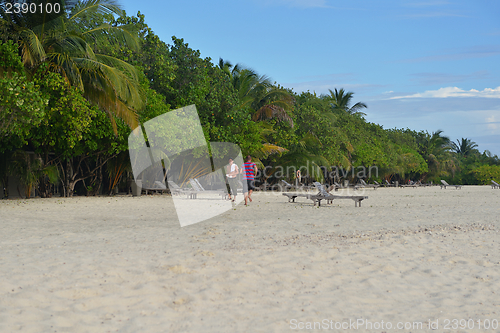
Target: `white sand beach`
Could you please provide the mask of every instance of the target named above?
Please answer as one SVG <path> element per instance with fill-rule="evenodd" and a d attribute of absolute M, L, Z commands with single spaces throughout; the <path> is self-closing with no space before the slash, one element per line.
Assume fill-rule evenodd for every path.
<path fill-rule="evenodd" d="M 352 200 L 340 200 L 331 205 L 313 206 L 311 201 L 298 198 L 295 204 L 280 194 L 256 193 L 249 208 L 241 205 L 221 215 L 200 223 L 181 228 L 176 217 L 171 197 L 166 195 L 0 200 L 0 332 L 291 332 L 295 331 L 406 332 L 470 332 L 499 332 L 500 326 L 500 191 L 487 186 L 465 186 L 462 190 L 433 188 L 382 188 L 353 192 L 369 196 L 358 209 Z M 196 210 L 196 199 L 192 200 L 192 208 Z"/>

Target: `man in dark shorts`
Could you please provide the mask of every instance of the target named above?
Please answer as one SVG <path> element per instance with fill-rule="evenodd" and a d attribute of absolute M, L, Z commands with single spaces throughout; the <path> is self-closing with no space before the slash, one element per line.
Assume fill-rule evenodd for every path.
<path fill-rule="evenodd" d="M 247 183 L 247 192 L 244 193 L 245 205 L 247 205 L 247 201 L 248 199 L 251 203 L 252 202 L 251 195 L 253 193 L 255 176 L 258 170 L 256 164 L 252 162 L 251 161 L 251 157 L 249 154 L 246 158 L 246 162 L 243 164 L 242 169 L 243 176 Z"/>

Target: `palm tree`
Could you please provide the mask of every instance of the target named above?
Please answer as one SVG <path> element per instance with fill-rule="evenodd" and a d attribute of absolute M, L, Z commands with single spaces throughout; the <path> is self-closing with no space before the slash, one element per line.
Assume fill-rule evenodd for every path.
<path fill-rule="evenodd" d="M 256 110 L 252 116 L 252 120 L 257 121 L 275 118 L 281 121 L 288 122 L 292 128 L 294 126 L 291 114 L 295 100 L 289 91 L 279 86 L 274 86 L 267 77 L 259 77 L 259 84 L 254 87 L 252 93 L 254 100 L 252 104 L 254 110 Z"/>
<path fill-rule="evenodd" d="M 457 143 L 453 142 L 451 142 L 451 146 L 452 148 L 459 156 L 466 157 L 478 147 L 478 145 L 474 142 L 469 139 L 465 138 L 462 138 L 460 142 L 457 138 Z"/>
<path fill-rule="evenodd" d="M 363 116 L 367 115 L 359 110 L 363 108 L 367 108 L 367 105 L 361 102 L 356 103 L 352 106 L 350 106 L 351 101 L 354 93 L 352 92 L 347 92 L 342 88 L 338 91 L 335 87 L 335 91 L 329 90 L 330 95 L 325 98 L 331 101 L 332 108 L 338 110 L 342 110 L 352 115 Z"/>
<path fill-rule="evenodd" d="M 267 137 L 272 134 L 276 133 L 271 124 L 264 122 L 258 122 L 257 125 L 258 134 L 260 138 L 261 146 L 257 148 L 250 152 L 252 159 L 257 165 L 259 167 L 264 168 L 264 163 L 263 165 L 262 160 L 267 158 L 272 155 L 280 155 L 288 151 L 288 149 L 279 146 L 275 144 L 269 143 L 269 138 Z"/>
<path fill-rule="evenodd" d="M 73 86 L 78 87 L 87 99 L 107 112 L 116 133 L 116 126 L 113 115 L 123 119 L 132 129 L 137 126 L 137 116 L 135 110 L 142 108 L 144 104 L 143 94 L 139 86 L 137 69 L 126 62 L 110 56 L 96 52 L 102 44 L 122 44 L 134 49 L 139 49 L 138 36 L 123 26 L 113 26 L 105 22 L 105 16 L 122 15 L 123 12 L 114 0 L 83 0 L 71 8 L 65 7 L 63 1 L 56 0 L 61 6 L 61 15 L 22 14 L 8 14 L 2 10 L 0 21 L 0 31 L 2 39 L 12 39 L 18 44 L 25 68 L 31 75 L 42 69 L 59 73 Z M 0 5 L 3 9 L 10 0 L 0 0 Z M 46 4 L 45 0 L 33 0 L 37 4 Z"/>
<path fill-rule="evenodd" d="M 429 171 L 424 177 L 437 177 L 448 174 L 448 170 L 455 171 L 455 162 L 452 158 L 449 153 L 451 149 L 450 140 L 448 137 L 440 135 L 444 132 L 441 129 L 431 134 L 427 133 L 423 133 L 416 139 L 419 147 L 419 152 L 425 160 L 427 162 Z"/>
<path fill-rule="evenodd" d="M 233 66 L 231 63 L 220 58 L 219 61 L 219 67 L 225 72 L 234 88 L 238 94 L 239 100 L 238 108 L 243 109 L 250 108 L 252 113 L 252 120 L 257 121 L 275 118 L 288 123 L 293 127 L 293 121 L 290 115 L 295 101 L 290 92 L 283 88 L 272 84 L 270 78 L 264 75 L 260 76 L 253 70 L 249 68 L 245 68 L 239 64 Z"/>

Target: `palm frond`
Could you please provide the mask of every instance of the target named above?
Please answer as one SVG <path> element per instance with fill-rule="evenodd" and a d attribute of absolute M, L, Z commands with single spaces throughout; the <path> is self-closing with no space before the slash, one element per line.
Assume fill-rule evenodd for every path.
<path fill-rule="evenodd" d="M 260 150 L 261 153 L 266 157 L 273 154 L 281 154 L 288 151 L 288 149 L 272 144 L 268 143 L 264 143 L 262 148 Z"/>
<path fill-rule="evenodd" d="M 285 109 L 275 104 L 266 104 L 256 111 L 252 117 L 252 120 L 256 121 L 259 120 L 263 120 L 267 119 L 276 118 L 282 121 L 287 121 L 293 128 L 293 120 L 288 114 Z"/>
<path fill-rule="evenodd" d="M 88 17 L 93 18 L 113 14 L 120 16 L 123 16 L 123 11 L 116 1 L 112 0 L 86 0 L 78 3 L 71 11 L 70 16 L 68 20 L 70 23 L 79 19 L 83 17 Z"/>
<path fill-rule="evenodd" d="M 96 60 L 85 58 L 81 58 L 73 60 L 78 63 L 81 73 L 88 77 L 86 81 L 87 85 L 95 86 L 98 89 L 110 94 L 113 94 L 120 98 L 131 107 L 138 109 L 142 108 L 144 104 L 143 92 L 137 81 L 126 74 L 137 75 L 134 67 L 127 64 L 127 71 L 125 72 L 117 68 Z M 100 55 L 96 58 L 110 60 L 111 57 Z M 124 65 L 125 63 L 117 59 L 117 63 Z"/>
<path fill-rule="evenodd" d="M 113 26 L 107 23 L 104 23 L 97 27 L 90 30 L 83 32 L 82 35 L 85 38 L 90 38 L 93 42 L 104 38 L 112 41 L 116 41 L 125 45 L 129 48 L 135 51 L 139 49 L 140 45 L 140 41 L 136 33 L 134 33 L 130 27 L 126 26 Z"/>
<path fill-rule="evenodd" d="M 27 29 L 23 29 L 20 35 L 21 39 L 22 58 L 25 65 L 32 66 L 35 64 L 45 60 L 45 50 L 41 42 L 36 34 L 31 30 Z"/>

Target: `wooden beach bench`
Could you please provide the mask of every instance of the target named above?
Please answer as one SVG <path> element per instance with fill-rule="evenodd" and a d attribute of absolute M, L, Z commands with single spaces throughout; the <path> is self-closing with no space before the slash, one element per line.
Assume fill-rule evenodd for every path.
<path fill-rule="evenodd" d="M 364 199 L 368 199 L 368 196 L 345 196 L 333 195 L 327 192 L 322 185 L 318 182 L 314 182 L 313 184 L 314 184 L 319 191 L 319 192 L 314 199 L 318 201 L 318 206 L 320 206 L 321 202 L 321 200 L 327 200 L 327 203 L 332 203 L 334 199 L 352 199 L 355 203 L 355 207 L 361 207 L 361 203 Z"/>
<path fill-rule="evenodd" d="M 318 206 L 321 206 L 321 201 L 326 199 L 328 204 L 332 203 L 336 199 L 352 199 L 355 203 L 355 207 L 361 207 L 361 201 L 368 198 L 367 196 L 345 196 L 333 195 L 325 196 L 317 194 L 305 194 L 295 193 L 283 192 L 282 195 L 289 197 L 289 202 L 295 202 L 295 198 L 299 197 L 303 197 L 310 200 L 314 201 L 314 207 L 318 202 Z"/>
<path fill-rule="evenodd" d="M 461 189 L 462 187 L 462 185 L 451 185 L 446 182 L 447 181 L 441 180 L 442 185 L 441 183 L 440 187 L 441 185 L 441 189 L 443 189 L 443 186 L 445 190 L 447 186 L 451 186 L 449 187 L 453 186 L 457 189 Z"/>
<path fill-rule="evenodd" d="M 345 196 L 333 195 L 327 192 L 321 184 L 317 182 L 313 183 L 320 192 L 316 194 L 300 193 L 293 193 L 285 192 L 281 195 L 287 196 L 290 202 L 295 202 L 296 197 L 303 197 L 313 201 L 314 205 L 318 204 L 318 206 L 321 206 L 321 200 L 327 200 L 327 204 L 331 203 L 336 199 L 352 199 L 355 203 L 355 207 L 361 207 L 361 201 L 369 198 L 366 196 Z"/>

